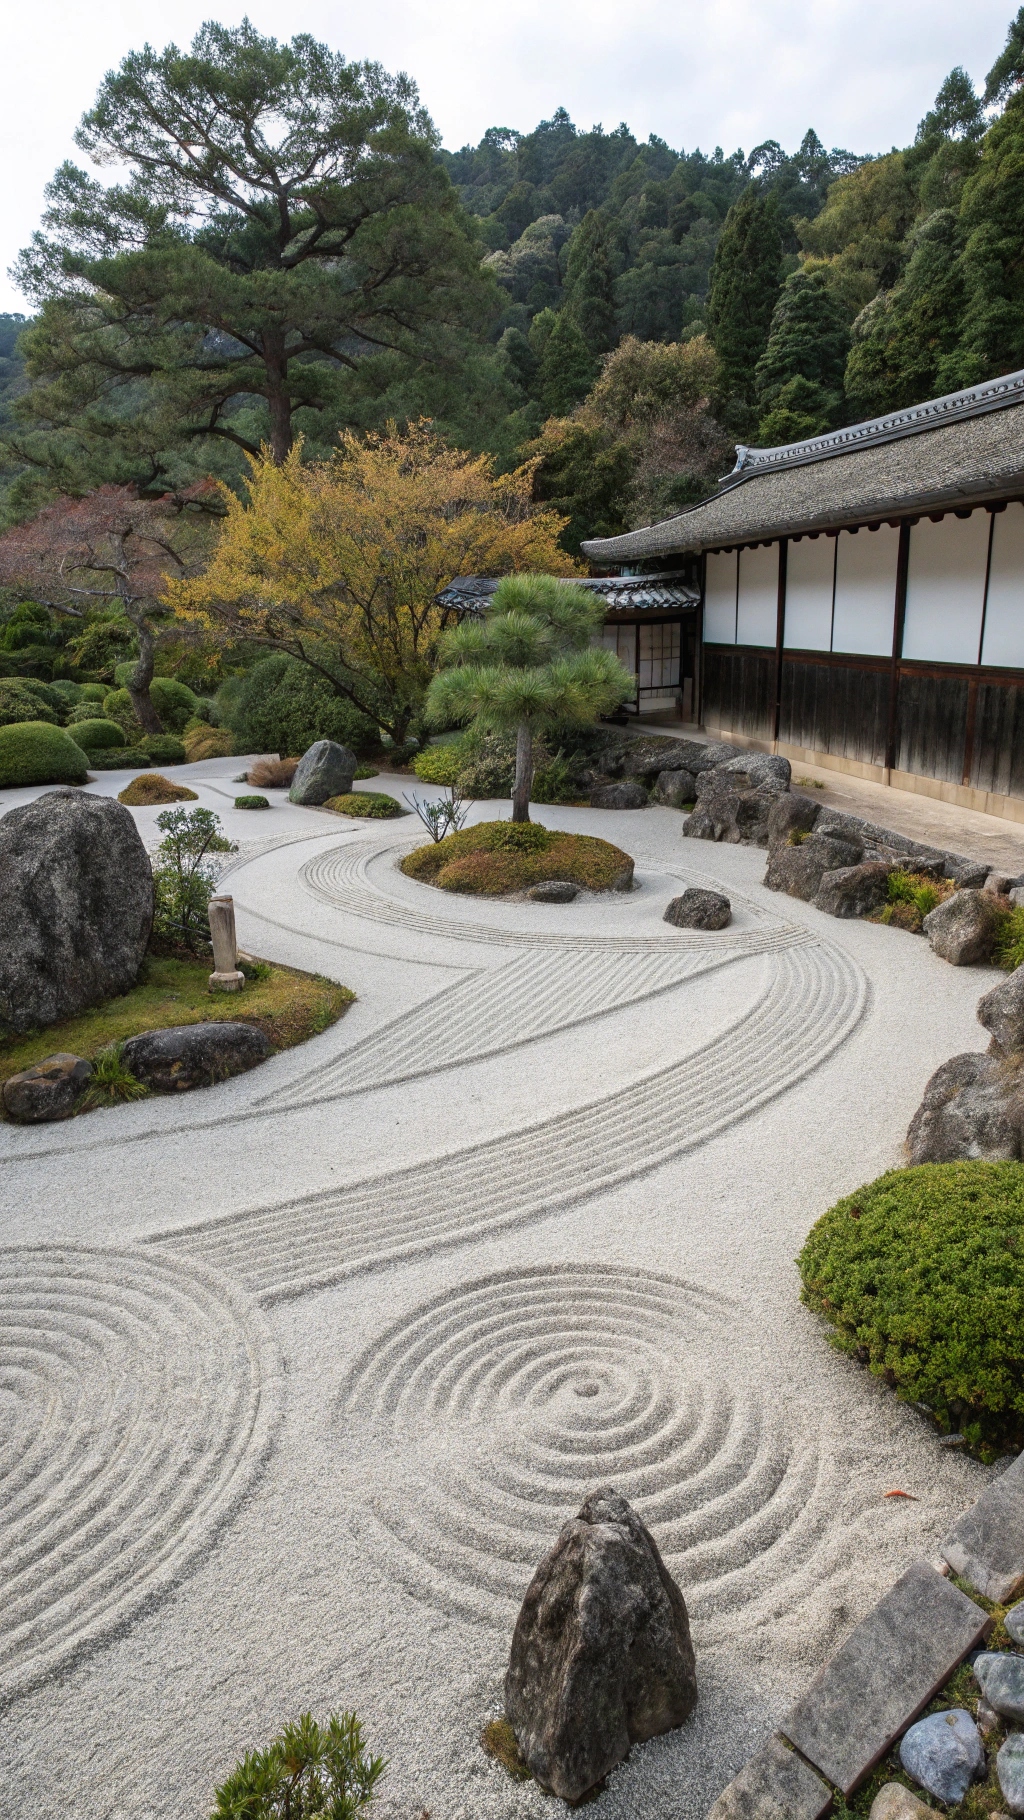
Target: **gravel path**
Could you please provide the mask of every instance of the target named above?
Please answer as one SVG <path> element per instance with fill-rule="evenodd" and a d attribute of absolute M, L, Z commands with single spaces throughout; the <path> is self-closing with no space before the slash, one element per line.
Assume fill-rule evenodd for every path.
<path fill-rule="evenodd" d="M 533 1565 L 589 1489 L 611 1482 L 637 1503 L 684 1590 L 693 1618 L 702 1698 L 688 1726 L 633 1753 L 592 1807 L 596 1820 L 697 1820 L 847 1629 L 988 1482 L 986 1469 L 940 1449 L 924 1421 L 832 1351 L 799 1300 L 793 1259 L 811 1222 L 837 1196 L 892 1164 L 929 1072 L 955 1050 L 984 1047 L 973 1008 L 990 974 L 949 968 L 900 931 L 838 922 L 762 890 L 763 853 L 684 842 L 675 812 L 539 811 L 548 825 L 605 835 L 637 856 L 638 890 L 563 907 L 454 900 L 403 877 L 395 862 L 416 840 L 411 823 L 344 825 L 274 794 L 270 815 L 222 814 L 240 850 L 224 867 L 246 948 L 351 984 L 359 999 L 335 1029 L 208 1093 L 114 1109 L 56 1128 L 0 1129 L 4 1247 L 0 1255 L 0 1552 L 11 1577 L 0 1630 L 0 1778 L 24 1820 L 199 1820 L 232 1762 L 301 1710 L 355 1705 L 389 1763 L 382 1820 L 504 1820 L 553 1812 L 536 1788 L 509 1783 L 476 1742 L 497 1707 L 511 1624 Z M 671 930 L 661 912 L 684 883 L 715 883 L 733 898 L 735 920 L 721 935 Z M 223 812 L 238 759 L 187 768 L 204 801 Z"/>

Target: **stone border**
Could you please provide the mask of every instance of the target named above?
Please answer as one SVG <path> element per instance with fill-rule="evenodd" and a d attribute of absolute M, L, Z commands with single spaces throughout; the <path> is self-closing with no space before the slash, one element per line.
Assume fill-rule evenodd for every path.
<path fill-rule="evenodd" d="M 708 1820 L 815 1820 L 829 1810 L 837 1791 L 847 1797 L 854 1792 L 965 1659 L 989 1635 L 993 1620 L 946 1577 L 952 1569 L 992 1602 L 1007 1605 L 1024 1587 L 1024 1452 L 955 1523 L 940 1545 L 941 1565 L 917 1560 L 865 1617 L 816 1676 L 771 1739 L 747 1763 L 710 1808 Z"/>

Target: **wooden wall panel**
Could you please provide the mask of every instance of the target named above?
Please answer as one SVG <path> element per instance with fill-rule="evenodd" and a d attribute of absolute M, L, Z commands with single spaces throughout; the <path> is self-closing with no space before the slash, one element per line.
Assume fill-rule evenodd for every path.
<path fill-rule="evenodd" d="M 772 739 L 774 727 L 774 697 L 775 653 L 767 651 L 704 645 L 704 666 L 703 721 L 709 726 L 755 739 Z"/>
<path fill-rule="evenodd" d="M 1024 686 L 979 679 L 972 762 L 969 781 L 974 788 L 1024 798 Z"/>
<path fill-rule="evenodd" d="M 800 661 L 784 656 L 782 668 L 782 702 L 779 738 L 782 742 L 869 764 L 884 765 L 888 717 L 889 669 L 842 663 Z"/>
<path fill-rule="evenodd" d="M 962 675 L 942 675 L 904 670 L 900 673 L 897 717 L 896 769 L 918 775 L 958 784 L 962 783 L 967 726 L 969 681 Z"/>

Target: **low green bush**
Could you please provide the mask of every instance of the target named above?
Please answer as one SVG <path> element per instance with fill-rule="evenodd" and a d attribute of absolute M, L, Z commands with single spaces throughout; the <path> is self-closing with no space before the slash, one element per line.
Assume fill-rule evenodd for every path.
<path fill-rule="evenodd" d="M 374 1803 L 376 1786 L 386 1767 L 384 1759 L 367 1755 L 361 1725 L 354 1713 L 332 1714 L 322 1727 L 306 1712 L 297 1723 L 288 1724 L 265 1750 L 248 1753 L 216 1792 L 212 1820 L 354 1820 Z"/>
<path fill-rule="evenodd" d="M 327 800 L 323 806 L 334 812 L 346 815 L 380 819 L 391 818 L 404 813 L 400 804 L 390 795 L 380 792 L 359 791 L 339 795 Z"/>
<path fill-rule="evenodd" d="M 244 810 L 260 810 L 269 809 L 270 805 L 269 801 L 265 796 L 258 794 L 241 795 L 234 799 L 234 808 Z"/>
<path fill-rule="evenodd" d="M 301 754 L 319 739 L 326 738 L 342 743 L 357 753 L 377 744 L 377 729 L 308 665 L 281 652 L 261 659 L 241 678 L 233 677 L 218 693 L 216 709 L 219 720 L 231 730 L 238 752 Z"/>
<path fill-rule="evenodd" d="M 87 1086 L 78 1103 L 76 1111 L 84 1112 L 102 1106 L 131 1102 L 147 1095 L 149 1089 L 132 1074 L 123 1060 L 123 1043 L 117 1042 L 100 1050 L 93 1060 L 93 1071 Z"/>
<path fill-rule="evenodd" d="M 187 756 L 185 747 L 182 741 L 172 734 L 146 736 L 144 747 L 154 764 L 173 765 L 186 762 Z"/>
<path fill-rule="evenodd" d="M 126 742 L 123 730 L 116 722 L 103 718 L 91 718 L 71 723 L 68 729 L 69 736 L 88 753 L 94 750 L 123 748 Z"/>
<path fill-rule="evenodd" d="M 997 932 L 993 956 L 996 965 L 1008 971 L 1013 971 L 1024 964 L 1024 908 L 1014 906 L 1003 918 Z"/>
<path fill-rule="evenodd" d="M 91 683 L 80 684 L 80 692 L 79 701 L 84 702 L 102 703 L 109 691 L 108 686 L 102 683 Z"/>
<path fill-rule="evenodd" d="M 73 784 L 86 782 L 88 757 L 81 747 L 62 729 L 49 722 L 36 720 L 0 726 L 0 788 L 45 784 Z"/>
<path fill-rule="evenodd" d="M 835 1346 L 859 1359 L 906 1400 L 929 1406 L 943 1429 L 960 1431 L 983 1457 L 1024 1446 L 1024 1165 L 967 1161 L 894 1170 L 835 1204 L 814 1226 L 799 1257 L 803 1300 L 833 1324 Z"/>
<path fill-rule="evenodd" d="M 461 773 L 466 767 L 469 755 L 466 745 L 460 739 L 445 743 L 428 745 L 416 753 L 413 759 L 413 770 L 418 780 L 426 783 L 448 787 L 456 783 Z"/>
<path fill-rule="evenodd" d="M 380 774 L 378 766 L 372 763 L 364 762 L 357 765 L 354 774 L 354 780 L 368 780 Z"/>
<path fill-rule="evenodd" d="M 137 717 L 128 690 L 123 688 L 109 691 L 103 699 L 103 713 L 105 717 L 114 721 L 122 728 L 129 744 L 136 744 L 143 736 L 143 730 Z"/>
<path fill-rule="evenodd" d="M 0 681 L 0 727 L 26 722 L 45 722 L 56 725 L 60 715 L 22 678 L 5 678 Z"/>
<path fill-rule="evenodd" d="M 112 748 L 95 748 L 87 754 L 88 766 L 91 771 L 127 769 L 149 769 L 156 760 L 151 755 L 149 747 L 125 746 Z"/>

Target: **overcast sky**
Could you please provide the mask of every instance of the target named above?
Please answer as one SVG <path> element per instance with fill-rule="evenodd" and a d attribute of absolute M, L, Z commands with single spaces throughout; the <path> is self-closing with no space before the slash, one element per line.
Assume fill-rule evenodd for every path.
<path fill-rule="evenodd" d="M 106 71 L 143 42 L 184 44 L 207 16 L 234 25 L 247 11 L 259 30 L 281 37 L 308 31 L 352 59 L 373 58 L 413 76 L 448 148 L 476 141 L 490 124 L 529 130 L 562 104 L 580 127 L 626 121 L 640 139 L 654 132 L 677 149 L 749 148 L 770 137 L 792 150 L 811 124 L 827 145 L 874 153 L 907 142 L 949 68 L 961 63 L 979 84 L 1004 42 L 1014 0 L 805 0 L 518 0 L 515 6 L 485 0 L 376 0 L 345 8 L 323 0 L 255 1 L 248 8 L 181 0 L 168 9 L 131 0 L 13 0 L 3 28 L 4 77 L 0 97 L 0 273 L 38 225 L 45 184 L 64 157 L 86 161 L 73 147 L 72 132 Z M 24 301 L 3 276 L 0 309 L 24 309 Z"/>

